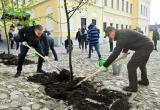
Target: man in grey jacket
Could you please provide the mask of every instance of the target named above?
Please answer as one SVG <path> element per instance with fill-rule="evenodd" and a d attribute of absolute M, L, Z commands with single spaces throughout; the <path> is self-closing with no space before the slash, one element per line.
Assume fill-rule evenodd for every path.
<path fill-rule="evenodd" d="M 116 46 L 113 52 L 106 61 L 104 65 L 98 70 L 101 72 L 113 62 L 120 54 L 123 50 L 123 53 L 127 53 L 129 49 L 130 50 L 136 51 L 135 52 L 132 57 L 127 66 L 128 71 L 129 85 L 128 87 L 123 88 L 123 90 L 131 92 L 137 92 L 138 88 L 137 82 L 137 68 L 139 67 L 141 71 L 141 79 L 142 80 L 138 81 L 138 84 L 148 86 L 149 84 L 149 82 L 147 76 L 147 72 L 146 65 L 150 55 L 153 50 L 154 47 L 152 42 L 150 39 L 143 35 L 137 32 L 130 30 L 116 30 L 116 29 L 112 27 L 109 27 L 105 30 L 107 30 L 107 33 L 110 38 L 117 41 Z"/>

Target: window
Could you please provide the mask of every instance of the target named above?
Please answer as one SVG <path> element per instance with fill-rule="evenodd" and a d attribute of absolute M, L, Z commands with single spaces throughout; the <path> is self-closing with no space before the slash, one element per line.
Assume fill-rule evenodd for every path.
<path fill-rule="evenodd" d="M 148 8 L 146 8 L 146 16 L 148 16 Z"/>
<path fill-rule="evenodd" d="M 124 11 L 124 0 L 122 0 L 122 11 Z"/>
<path fill-rule="evenodd" d="M 145 17 L 146 10 L 145 5 L 144 8 L 143 14 Z"/>
<path fill-rule="evenodd" d="M 46 28 L 47 30 L 52 32 L 54 28 L 53 27 L 54 22 L 53 21 L 51 18 L 46 18 Z"/>
<path fill-rule="evenodd" d="M 107 0 L 104 0 L 104 6 L 107 6 Z"/>
<path fill-rule="evenodd" d="M 130 6 L 130 13 L 132 14 L 133 5 L 131 3 Z"/>
<path fill-rule="evenodd" d="M 104 33 L 107 27 L 107 23 L 105 21 L 103 24 L 103 29 Z"/>
<path fill-rule="evenodd" d="M 121 26 L 121 29 L 123 29 L 123 23 Z"/>
<path fill-rule="evenodd" d="M 75 17 L 71 17 L 70 22 L 70 30 L 73 31 L 76 29 L 76 22 Z"/>
<path fill-rule="evenodd" d="M 141 16 L 143 13 L 143 5 L 141 3 Z"/>
<path fill-rule="evenodd" d="M 92 22 L 95 26 L 96 24 L 96 20 L 94 19 L 92 19 Z"/>
<path fill-rule="evenodd" d="M 116 25 L 116 29 L 119 29 L 119 25 L 117 23 Z"/>
<path fill-rule="evenodd" d="M 145 26 L 145 32 L 147 32 L 147 26 Z"/>
<path fill-rule="evenodd" d="M 54 21 L 50 18 L 46 18 L 46 27 L 48 31 L 53 31 L 54 30 L 53 26 L 54 28 Z M 46 10 L 46 15 L 48 16 L 52 14 L 53 12 L 53 8 L 50 6 L 48 6 Z"/>
<path fill-rule="evenodd" d="M 86 18 L 81 18 L 81 28 L 85 25 L 86 27 Z"/>
<path fill-rule="evenodd" d="M 114 4 L 113 0 L 111 0 L 111 8 L 114 8 Z"/>
<path fill-rule="evenodd" d="M 126 3 L 126 11 L 128 14 L 128 0 Z"/>
<path fill-rule="evenodd" d="M 128 29 L 128 25 L 126 25 L 126 29 Z"/>
<path fill-rule="evenodd" d="M 113 23 L 110 23 L 110 26 L 113 26 Z"/>
<path fill-rule="evenodd" d="M 117 0 L 117 10 L 119 10 L 119 0 Z"/>
<path fill-rule="evenodd" d="M 130 24 L 129 29 L 131 29 L 131 25 Z"/>

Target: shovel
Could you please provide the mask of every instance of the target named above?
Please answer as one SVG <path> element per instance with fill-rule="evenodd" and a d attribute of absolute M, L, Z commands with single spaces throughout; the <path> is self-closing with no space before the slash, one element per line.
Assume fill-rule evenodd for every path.
<path fill-rule="evenodd" d="M 73 87 L 79 86 L 82 82 L 83 82 L 87 80 L 92 77 L 96 77 L 94 76 L 100 72 L 98 71 L 96 71 L 96 72 L 90 75 L 79 82 Z M 119 61 L 121 61 L 119 60 L 126 58 L 123 56 L 114 61 L 109 65 L 111 65 Z M 127 55 L 129 54 L 131 53 L 127 53 Z"/>
<path fill-rule="evenodd" d="M 45 60 L 45 58 L 44 56 L 43 56 L 32 47 L 27 44 L 23 44 L 22 42 L 23 45 L 28 47 L 28 48 L 32 50 L 39 56 Z M 63 69 L 55 65 L 53 65 L 53 63 L 52 63 L 48 60 L 46 60 L 50 65 L 52 65 L 52 67 L 56 68 L 58 71 L 62 71 Z"/>

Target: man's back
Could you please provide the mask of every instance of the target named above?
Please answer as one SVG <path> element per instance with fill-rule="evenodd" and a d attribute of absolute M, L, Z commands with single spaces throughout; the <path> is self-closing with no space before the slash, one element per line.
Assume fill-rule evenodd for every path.
<path fill-rule="evenodd" d="M 44 38 L 42 37 L 36 37 L 36 34 L 34 32 L 34 26 L 30 26 L 22 28 L 19 32 L 20 37 L 24 40 L 22 41 L 25 41 L 30 45 L 32 46 L 37 45 L 40 40 Z M 43 36 L 43 35 L 42 34 L 42 36 Z"/>
<path fill-rule="evenodd" d="M 116 35 L 117 45 L 123 46 L 124 48 L 132 50 L 136 50 L 142 47 L 147 45 L 151 45 L 153 44 L 151 40 L 145 36 L 137 32 L 130 30 L 118 30 Z"/>
<path fill-rule="evenodd" d="M 90 44 L 94 43 L 98 43 L 99 41 L 99 31 L 95 26 L 91 26 L 90 28 L 89 26 L 88 35 L 88 39 L 89 43 L 92 43 Z"/>

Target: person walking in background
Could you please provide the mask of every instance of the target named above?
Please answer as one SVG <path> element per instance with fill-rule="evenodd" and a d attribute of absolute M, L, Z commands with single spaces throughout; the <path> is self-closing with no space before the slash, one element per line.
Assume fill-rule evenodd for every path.
<path fill-rule="evenodd" d="M 106 31 L 105 29 L 105 34 L 104 38 L 108 37 L 109 41 L 110 52 L 114 51 L 113 50 L 113 40 L 109 37 L 108 36 Z"/>
<path fill-rule="evenodd" d="M 111 53 L 113 50 L 113 41 L 110 37 L 109 39 L 110 51 Z"/>
<path fill-rule="evenodd" d="M 69 53 L 69 43 L 68 36 L 67 38 L 64 43 L 65 43 L 65 48 L 67 53 Z M 73 49 L 73 42 L 74 41 L 70 40 L 71 44 L 71 53 Z"/>
<path fill-rule="evenodd" d="M 54 58 L 55 58 L 55 61 L 58 61 L 58 57 L 56 52 L 54 48 L 54 40 L 53 37 L 51 37 L 51 33 L 49 31 L 46 31 L 45 29 L 44 34 L 46 34 L 46 39 L 47 39 L 49 46 L 53 54 Z M 45 44 L 42 42 L 43 45 Z M 42 46 L 45 47 L 45 46 Z M 46 51 L 46 50 L 43 50 Z M 45 49 L 45 48 L 44 49 Z"/>
<path fill-rule="evenodd" d="M 87 33 L 86 26 L 84 25 L 80 32 L 81 39 L 82 51 L 83 53 L 84 51 L 84 47 L 86 52 L 87 50 L 87 44 L 88 46 L 87 37 Z"/>
<path fill-rule="evenodd" d="M 8 32 L 10 43 L 11 49 L 14 49 L 13 45 L 14 47 L 14 43 L 15 31 L 15 26 L 11 25 L 9 30 L 9 34 Z"/>
<path fill-rule="evenodd" d="M 76 34 L 76 36 L 75 40 L 79 39 L 78 40 L 79 46 L 79 49 L 81 49 L 81 37 L 80 33 L 81 29 L 79 28 Z"/>
<path fill-rule="evenodd" d="M 97 29 L 95 25 L 91 23 L 88 27 L 88 35 L 89 49 L 89 53 L 88 58 L 91 58 L 91 52 L 93 47 L 94 47 L 98 55 L 100 61 L 101 57 L 99 46 L 99 29 Z"/>
<path fill-rule="evenodd" d="M 154 42 L 154 50 L 157 50 L 157 40 L 159 40 L 159 36 L 158 29 L 156 29 L 153 31 L 153 35 L 152 39 Z"/>
<path fill-rule="evenodd" d="M 16 39 L 20 39 L 20 38 L 19 34 L 18 34 L 14 37 L 14 41 L 16 42 L 16 50 L 18 50 L 19 46 L 19 41 L 18 43 Z M 20 24 L 17 24 L 18 33 L 20 32 L 20 30 L 24 27 Z"/>

